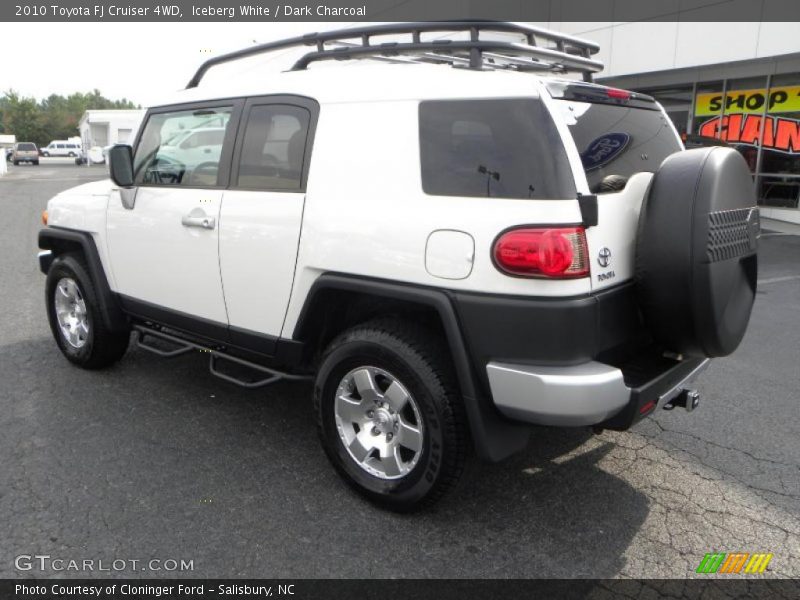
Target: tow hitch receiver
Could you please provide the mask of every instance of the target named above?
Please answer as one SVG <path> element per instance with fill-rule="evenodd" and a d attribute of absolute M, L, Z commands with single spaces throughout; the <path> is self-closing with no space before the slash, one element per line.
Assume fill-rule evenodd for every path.
<path fill-rule="evenodd" d="M 675 398 L 666 403 L 663 407 L 664 410 L 671 410 L 677 407 L 683 407 L 689 413 L 699 406 L 700 400 L 700 395 L 697 390 L 683 389 Z"/>

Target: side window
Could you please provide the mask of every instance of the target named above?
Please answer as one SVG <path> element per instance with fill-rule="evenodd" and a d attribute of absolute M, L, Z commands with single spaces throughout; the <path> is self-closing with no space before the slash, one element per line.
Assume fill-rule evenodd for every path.
<path fill-rule="evenodd" d="M 547 110 L 540 100 L 533 98 L 515 99 L 423 101 L 419 105 L 419 130 L 422 186 L 425 193 L 431 195 L 528 199 L 575 198 L 575 187 L 568 159 L 558 132 Z"/>
<path fill-rule="evenodd" d="M 59 149 L 63 149 L 64 148 L 64 144 L 57 144 L 57 146 L 55 146 Z"/>
<path fill-rule="evenodd" d="M 218 173 L 223 144 L 233 108 L 227 107 L 207 108 L 157 113 L 150 115 L 144 128 L 134 158 L 134 180 L 137 185 L 214 187 L 218 185 Z"/>
<path fill-rule="evenodd" d="M 304 162 L 310 117 L 309 111 L 297 106 L 277 104 L 273 105 L 255 105 L 249 110 L 240 156 L 236 187 L 250 189 L 299 191 L 302 187 Z"/>

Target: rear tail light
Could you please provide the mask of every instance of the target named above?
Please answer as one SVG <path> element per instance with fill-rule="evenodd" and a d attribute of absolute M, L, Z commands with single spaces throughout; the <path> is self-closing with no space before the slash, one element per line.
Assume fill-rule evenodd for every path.
<path fill-rule="evenodd" d="M 606 91 L 608 97 L 613 99 L 624 100 L 629 100 L 631 97 L 631 92 L 625 90 L 614 88 L 607 88 Z"/>
<path fill-rule="evenodd" d="M 584 227 L 558 227 L 556 228 L 522 228 L 509 231 L 501 235 L 494 244 L 493 253 L 494 262 L 499 269 L 507 273 L 520 276 L 558 278 L 577 278 L 589 276 L 588 254 Z"/>

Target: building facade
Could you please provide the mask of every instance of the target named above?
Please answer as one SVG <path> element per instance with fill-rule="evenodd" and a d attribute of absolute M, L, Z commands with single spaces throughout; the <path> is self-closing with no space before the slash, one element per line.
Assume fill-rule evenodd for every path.
<path fill-rule="evenodd" d="M 78 125 L 83 149 L 87 151 L 94 147 L 104 147 L 119 143 L 133 143 L 133 137 L 143 118 L 144 111 L 139 109 L 125 110 L 86 110 Z"/>

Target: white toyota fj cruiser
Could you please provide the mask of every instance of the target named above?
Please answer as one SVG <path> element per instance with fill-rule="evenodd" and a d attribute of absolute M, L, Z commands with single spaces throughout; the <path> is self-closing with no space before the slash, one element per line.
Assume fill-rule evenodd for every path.
<path fill-rule="evenodd" d="M 104 368 L 123 357 L 133 332 L 137 346 L 167 357 L 201 349 L 210 355 L 210 373 L 251 389 L 283 380 L 314 379 L 314 408 L 323 447 L 342 477 L 371 500 L 396 510 L 411 510 L 438 499 L 458 481 L 470 453 L 495 462 L 525 447 L 532 424 L 625 429 L 659 408 L 695 407 L 700 397 L 686 386 L 713 357 L 731 354 L 744 336 L 756 290 L 758 220 L 752 179 L 744 159 L 733 149 L 717 147 L 685 151 L 666 113 L 650 96 L 591 84 L 597 45 L 568 36 L 512 23 L 469 21 L 370 26 L 311 35 L 250 48 L 206 61 L 185 90 L 149 110 L 133 146 L 115 146 L 110 153 L 110 179 L 76 187 L 52 198 L 39 239 L 47 312 L 56 343 L 68 360 L 87 369 Z M 310 45 L 290 71 L 269 77 L 248 77 L 216 87 L 198 85 L 209 67 L 266 52 Z M 568 71 L 583 73 L 582 81 L 557 76 Z M 329 59 L 362 59 L 333 66 Z"/>

